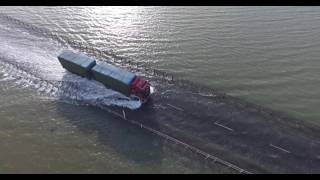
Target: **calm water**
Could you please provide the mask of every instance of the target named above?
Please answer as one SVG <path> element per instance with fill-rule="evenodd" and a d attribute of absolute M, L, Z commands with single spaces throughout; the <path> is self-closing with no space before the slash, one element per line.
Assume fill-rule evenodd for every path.
<path fill-rule="evenodd" d="M 320 38 L 320 7 L 1 7 L 0 12 L 30 24 L 45 28 L 61 37 L 101 50 L 107 51 L 116 56 L 124 57 L 133 61 L 140 62 L 147 66 L 173 73 L 177 76 L 222 90 L 228 93 L 311 122 L 320 124 L 319 100 Z M 116 121 L 95 109 L 57 102 L 54 93 L 55 84 L 40 82 L 30 74 L 50 82 L 62 80 L 77 81 L 77 77 L 67 74 L 56 61 L 56 57 L 63 48 L 56 41 L 34 33 L 26 26 L 20 26 L 0 16 L 0 38 L 2 43 L 0 49 L 0 93 L 0 135 L 1 139 L 0 148 L 0 172 L 182 172 L 213 172 L 199 165 L 194 166 L 180 154 L 167 149 L 158 150 L 160 140 L 149 135 L 128 130 L 127 126 Z M 103 90 L 95 92 L 89 89 L 80 91 L 78 95 L 90 104 L 103 94 L 110 93 Z M 128 143 L 143 145 L 142 141 L 152 142 L 145 147 L 134 149 L 137 154 L 131 153 Z M 50 97 L 39 96 L 29 84 L 49 91 Z M 135 102 L 124 101 L 114 103 L 133 108 L 140 106 Z M 145 157 L 137 152 L 148 150 L 151 154 Z M 105 119 L 105 129 L 100 129 L 101 119 Z M 80 128 L 90 126 L 90 121 L 93 128 Z M 97 87 L 90 83 L 88 87 Z M 102 140 L 98 137 L 110 137 Z M 132 137 L 132 142 L 127 139 Z M 15 64 L 22 67 L 17 68 Z M 80 82 L 86 84 L 91 82 Z M 110 102 L 108 98 L 105 102 Z"/>

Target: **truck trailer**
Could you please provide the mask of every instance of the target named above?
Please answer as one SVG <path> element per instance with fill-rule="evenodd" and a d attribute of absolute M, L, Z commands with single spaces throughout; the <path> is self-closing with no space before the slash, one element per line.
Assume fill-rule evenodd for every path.
<path fill-rule="evenodd" d="M 86 55 L 82 53 L 76 53 L 69 50 L 65 50 L 57 57 L 62 66 L 70 72 L 86 78 L 95 80 L 103 84 L 107 87 L 119 92 L 129 97 L 138 98 L 141 102 L 146 103 L 150 96 L 150 84 L 144 78 L 133 73 L 117 67 L 113 65 L 105 63 L 97 64 L 95 59 L 91 58 Z"/>

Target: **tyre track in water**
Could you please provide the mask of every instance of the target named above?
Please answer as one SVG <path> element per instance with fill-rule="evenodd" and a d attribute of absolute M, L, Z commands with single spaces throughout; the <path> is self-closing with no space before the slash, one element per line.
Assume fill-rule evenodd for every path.
<path fill-rule="evenodd" d="M 157 85 L 157 90 L 151 101 L 140 109 L 134 111 L 116 107 L 111 107 L 100 104 L 91 105 L 102 108 L 120 118 L 176 144 L 189 150 L 206 160 L 219 163 L 240 173 L 259 173 L 263 172 L 280 173 L 320 173 L 320 139 L 319 128 L 290 117 L 285 114 L 268 109 L 224 94 L 205 87 L 185 81 L 175 79 L 163 73 L 159 76 L 162 72 L 145 67 L 137 63 L 132 70 L 145 72 L 150 80 Z M 126 66 L 135 64 L 113 54 L 85 46 L 72 40 L 66 39 L 38 28 L 1 13 L 0 17 L 20 26 L 32 32 L 39 33 L 58 41 L 65 47 L 69 46 L 87 53 L 97 58 L 111 58 L 110 63 Z"/>

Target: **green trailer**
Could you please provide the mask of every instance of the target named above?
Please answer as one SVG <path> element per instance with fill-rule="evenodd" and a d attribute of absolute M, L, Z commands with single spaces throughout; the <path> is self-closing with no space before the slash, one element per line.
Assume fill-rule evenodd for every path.
<path fill-rule="evenodd" d="M 58 59 L 64 68 L 71 72 L 81 76 L 84 77 L 91 79 L 91 69 L 96 65 L 96 61 L 93 59 L 89 57 L 84 54 L 80 53 L 75 53 L 71 51 L 67 50 L 65 51 L 63 51 L 58 57 Z"/>
<path fill-rule="evenodd" d="M 112 65 L 108 64 L 97 64 L 99 65 L 95 65 L 92 69 L 92 74 L 94 79 L 102 83 L 106 86 L 113 89 L 118 91 L 128 96 L 130 95 L 131 91 L 130 87 L 132 82 L 135 78 L 136 76 L 135 74 L 118 68 Z"/>

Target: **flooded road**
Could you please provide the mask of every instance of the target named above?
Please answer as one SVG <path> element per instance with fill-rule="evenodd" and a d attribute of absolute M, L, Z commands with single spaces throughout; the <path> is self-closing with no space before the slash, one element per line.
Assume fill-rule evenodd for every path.
<path fill-rule="evenodd" d="M 2 42 L 0 49 L 0 93 L 1 141 L 0 172 L 6 173 L 25 172 L 49 173 L 233 173 L 290 172 L 319 173 L 319 143 L 317 101 L 318 92 L 314 90 L 319 85 L 317 79 L 317 40 L 315 35 L 317 31 L 317 11 L 312 8 L 275 9 L 265 8 L 260 12 L 250 8 L 210 8 L 206 7 L 192 8 L 186 11 L 184 7 L 131 7 L 126 8 L 92 7 L 10 7 L 1 9 L 0 22 L 0 38 Z M 102 62 L 109 62 L 133 71 L 146 77 L 156 89 L 151 102 L 141 108 L 139 102 L 130 100 L 118 93 L 105 88 L 100 84 L 68 73 L 60 65 L 56 57 L 65 48 L 84 52 Z M 303 26 L 295 25 L 294 20 L 308 19 Z M 279 22 L 291 24 L 291 29 L 281 29 Z M 272 12 L 280 14 L 279 18 L 261 15 Z M 260 30 L 254 27 L 272 26 L 273 28 Z M 221 90 L 240 99 L 225 95 Z M 162 74 L 169 71 L 172 75 Z M 242 20 L 236 24 L 231 22 Z M 308 38 L 314 39 L 307 43 Z"/>

